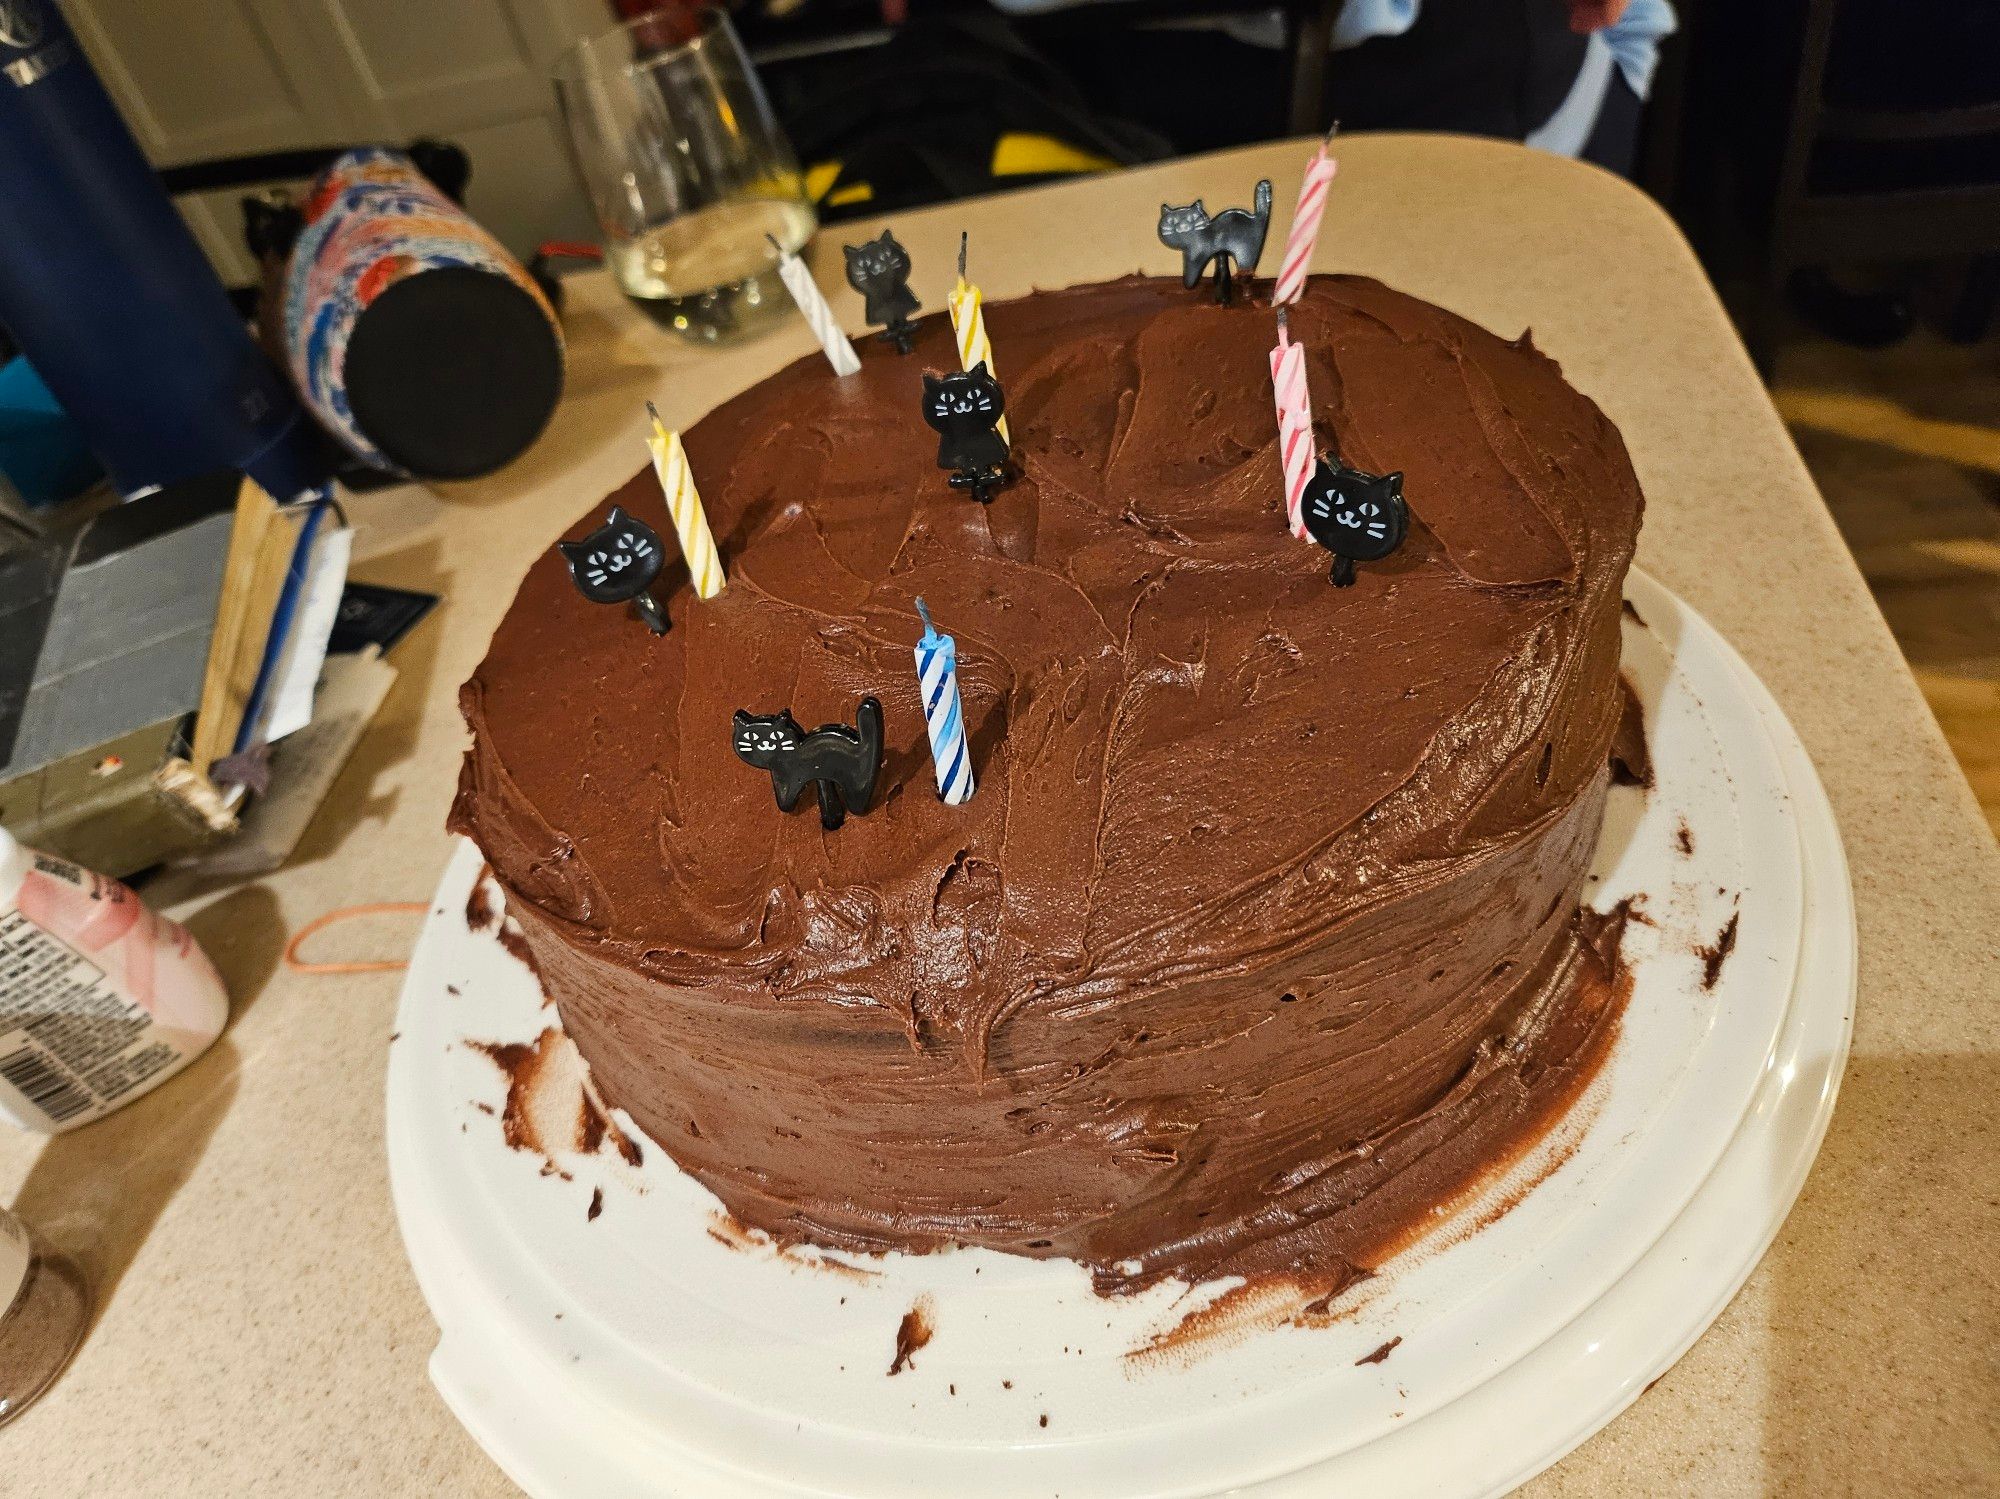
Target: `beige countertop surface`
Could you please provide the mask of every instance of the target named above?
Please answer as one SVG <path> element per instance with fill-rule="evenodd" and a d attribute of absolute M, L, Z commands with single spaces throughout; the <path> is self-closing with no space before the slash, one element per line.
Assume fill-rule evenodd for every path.
<path fill-rule="evenodd" d="M 1347 137 L 1316 268 L 1369 273 L 1511 336 L 1526 328 L 1623 430 L 1648 498 L 1639 562 L 1713 621 L 1769 685 L 1803 738 L 1832 797 L 1851 861 L 1860 930 L 1860 989 L 1852 1055 L 1819 1163 L 1767 1257 L 1709 1332 L 1621 1417 L 1525 1490 L 1543 1496 L 2000 1492 L 1996 1173 L 2000 1152 L 2000 854 L 1857 570 L 1697 264 L 1669 220 L 1629 186 L 1593 169 L 1509 145 L 1442 137 Z M 289 868 L 245 887 L 182 894 L 176 902 L 230 982 L 235 1016 L 211 1054 L 136 1105 L 67 1137 L 0 1135 L 0 1197 L 90 1270 L 102 1304 L 96 1325 L 60 1385 L 0 1436 L 0 1491 L 10 1495 L 499 1495 L 515 1492 L 434 1395 L 424 1368 L 437 1333 L 402 1254 L 385 1174 L 383 1095 L 398 976 L 299 974 L 280 961 L 290 931 L 357 901 L 427 899 L 451 849 L 443 824 L 464 737 L 454 702 L 532 555 L 643 461 L 643 400 L 678 426 L 812 346 L 800 320 L 726 352 L 687 347 L 624 305 L 602 275 L 571 282 L 569 390 L 546 435 L 502 475 L 437 491 L 396 490 L 359 501 L 360 579 L 441 591 L 447 602 L 393 653 L 401 677 Z M 1293 141 L 895 217 L 926 310 L 941 310 L 961 227 L 988 298 L 1178 264 L 1152 232 L 1160 200 L 1246 201 L 1258 175 L 1277 182 L 1271 270 L 1309 145 Z M 415 919 L 388 916 L 322 934 L 313 957 L 403 956 Z M 841 316 L 858 329 L 859 301 L 839 286 L 838 245 L 873 225 L 822 238 L 812 256 Z"/>

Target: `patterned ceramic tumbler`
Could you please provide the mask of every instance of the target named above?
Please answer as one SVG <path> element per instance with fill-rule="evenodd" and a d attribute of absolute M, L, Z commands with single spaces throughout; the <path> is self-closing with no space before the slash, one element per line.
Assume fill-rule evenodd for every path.
<path fill-rule="evenodd" d="M 308 405 L 359 457 L 378 466 L 424 477 L 463 478 L 490 472 L 514 458 L 541 432 L 562 390 L 563 345 L 555 314 L 519 262 L 397 152 L 367 148 L 346 153 L 321 176 L 304 207 L 305 224 L 287 270 L 282 317 L 292 374 Z"/>

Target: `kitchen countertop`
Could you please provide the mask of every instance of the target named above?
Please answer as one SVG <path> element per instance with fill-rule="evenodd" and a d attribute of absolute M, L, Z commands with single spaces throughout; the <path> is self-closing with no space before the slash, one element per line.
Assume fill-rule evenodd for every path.
<path fill-rule="evenodd" d="M 1649 502 L 1638 562 L 1712 620 L 1770 686 L 1809 748 L 1837 811 L 1854 877 L 1862 965 L 1852 1058 L 1819 1162 L 1770 1253 L 1711 1330 L 1620 1418 L 1523 1491 L 1537 1495 L 1960 1493 L 2000 1487 L 1995 1161 L 2000 1160 L 2000 853 L 1861 577 L 1692 255 L 1666 216 L 1627 184 L 1591 168 L 1505 144 L 1435 136 L 1346 136 L 1315 268 L 1370 273 L 1512 337 L 1525 327 L 1623 430 Z M 546 435 L 498 477 L 359 499 L 359 579 L 442 592 L 448 602 L 391 655 L 401 676 L 290 866 L 250 885 L 175 898 L 234 994 L 232 1026 L 208 1056 L 140 1102 L 68 1137 L 0 1136 L 0 1191 L 49 1240 L 88 1267 L 102 1303 L 97 1323 L 60 1385 L 0 1436 L 0 1488 L 13 1495 L 502 1495 L 516 1492 L 452 1419 L 425 1376 L 436 1330 L 406 1264 L 390 1205 L 383 1138 L 383 1081 L 399 981 L 395 974 L 306 975 L 282 965 L 287 934 L 324 912 L 366 901 L 426 901 L 451 849 L 443 824 L 464 739 L 454 700 L 535 552 L 643 461 L 644 399 L 677 426 L 813 346 L 801 320 L 728 351 L 691 348 L 626 306 L 601 274 L 569 282 L 569 390 Z M 1259 175 L 1276 180 L 1271 271 L 1310 144 L 1291 141 L 895 217 L 926 312 L 942 310 L 961 227 L 988 299 L 1179 263 L 1152 233 L 1160 201 L 1246 202 Z M 417 918 L 382 916 L 321 934 L 311 957 L 402 956 Z M 867 223 L 822 238 L 811 256 L 841 315 L 858 330 L 858 300 L 840 287 L 838 241 L 875 232 Z"/>

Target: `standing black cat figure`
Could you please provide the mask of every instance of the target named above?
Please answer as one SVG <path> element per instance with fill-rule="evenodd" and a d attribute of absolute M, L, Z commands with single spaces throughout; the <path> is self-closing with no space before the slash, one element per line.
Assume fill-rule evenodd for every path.
<path fill-rule="evenodd" d="M 1229 208 L 1210 218 L 1200 198 L 1182 208 L 1163 203 L 1157 232 L 1164 243 L 1183 252 L 1183 286 L 1192 291 L 1210 263 L 1214 263 L 1218 302 L 1231 303 L 1236 270 L 1254 272 L 1266 240 L 1272 202 L 1272 183 L 1264 178 L 1255 188 L 1254 209 Z"/>
<path fill-rule="evenodd" d="M 667 633 L 669 626 L 667 616 L 647 590 L 661 569 L 663 558 L 661 539 L 655 531 L 614 505 L 605 523 L 578 542 L 558 542 L 558 549 L 567 562 L 574 585 L 585 598 L 600 605 L 629 602 L 655 635 Z"/>
<path fill-rule="evenodd" d="M 1402 493 L 1402 473 L 1376 476 L 1319 459 L 1303 498 L 1304 523 L 1312 538 L 1336 556 L 1329 575 L 1333 585 L 1344 587 L 1355 582 L 1354 563 L 1383 561 L 1401 545 L 1407 532 L 1408 508 Z"/>
<path fill-rule="evenodd" d="M 838 830 L 848 812 L 864 814 L 872 800 L 883 756 L 882 710 L 878 700 L 868 695 L 859 704 L 854 727 L 836 722 L 805 733 L 787 709 L 773 715 L 754 715 L 738 709 L 733 718 L 733 746 L 738 757 L 752 767 L 769 771 L 779 809 L 792 812 L 808 782 L 816 787 L 823 829 Z"/>
<path fill-rule="evenodd" d="M 955 471 L 948 482 L 953 488 L 968 489 L 982 503 L 990 503 L 993 490 L 1004 484 L 1009 451 L 1007 441 L 995 429 L 1005 409 L 1004 391 L 982 361 L 969 369 L 940 377 L 926 372 L 923 378 L 924 421 L 940 434 L 938 467 Z"/>
<path fill-rule="evenodd" d="M 908 354 L 914 329 L 907 319 L 922 305 L 906 285 L 912 267 L 908 254 L 887 228 L 880 236 L 859 246 L 843 245 L 848 283 L 866 299 L 865 316 L 870 323 L 886 324 L 880 336 L 895 345 L 899 353 Z"/>

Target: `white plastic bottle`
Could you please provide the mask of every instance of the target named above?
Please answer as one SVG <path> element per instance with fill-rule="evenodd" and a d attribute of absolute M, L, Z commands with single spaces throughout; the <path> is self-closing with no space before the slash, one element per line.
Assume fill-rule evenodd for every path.
<path fill-rule="evenodd" d="M 184 928 L 151 912 L 127 886 L 26 848 L 0 827 L 0 1117 L 28 1129 L 56 1133 L 89 1123 L 157 1086 L 198 1056 L 219 1036 L 228 1014 L 227 994 L 211 963 Z"/>

